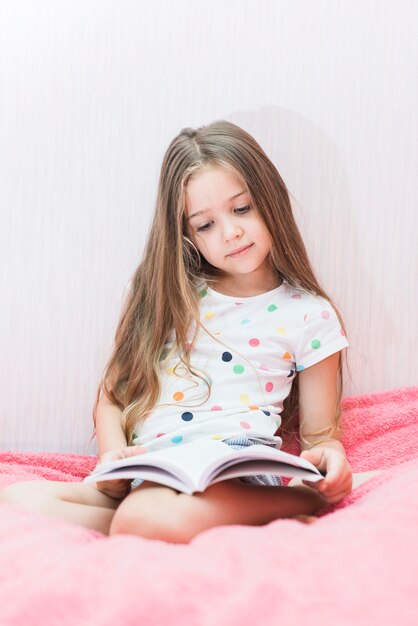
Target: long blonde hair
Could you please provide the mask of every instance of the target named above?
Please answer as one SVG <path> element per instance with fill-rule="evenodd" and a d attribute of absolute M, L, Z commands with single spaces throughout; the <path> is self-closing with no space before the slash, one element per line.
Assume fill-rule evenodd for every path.
<path fill-rule="evenodd" d="M 324 297 L 333 307 L 345 332 L 341 314 L 316 277 L 294 218 L 287 188 L 276 168 L 254 138 L 240 127 L 228 121 L 220 120 L 196 129 L 184 128 L 171 142 L 162 161 L 155 209 L 142 260 L 133 274 L 130 291 L 124 303 L 115 335 L 115 344 L 100 381 L 93 410 L 94 428 L 92 438 L 95 434 L 97 406 L 102 392 L 122 410 L 122 420 L 128 445 L 131 445 L 135 429 L 156 406 L 160 393 L 160 363 L 169 332 L 175 330 L 175 340 L 172 347 L 179 351 L 179 359 L 194 376 L 204 379 L 190 364 L 190 345 L 187 341 L 187 333 L 192 322 L 196 322 L 196 333 L 199 325 L 199 304 L 198 285 L 213 280 L 220 272 L 205 260 L 187 235 L 185 196 L 190 177 L 211 166 L 227 168 L 243 182 L 265 223 L 273 241 L 270 256 L 270 263 L 278 278 L 286 279 L 291 286 Z M 284 403 L 280 433 L 285 437 L 296 434 L 293 421 L 298 410 L 298 377 Z M 341 351 L 339 357 L 337 403 L 332 426 L 317 433 L 325 439 L 339 434 L 343 384 Z"/>

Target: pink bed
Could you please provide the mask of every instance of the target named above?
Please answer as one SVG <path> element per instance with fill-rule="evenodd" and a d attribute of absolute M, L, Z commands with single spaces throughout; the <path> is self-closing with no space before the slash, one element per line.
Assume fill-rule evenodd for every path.
<path fill-rule="evenodd" d="M 0 626 L 67 625 L 199 625 L 300 625 L 414 625 L 418 623 L 418 386 L 347 398 L 343 402 L 344 441 L 352 467 L 356 472 L 382 468 L 389 470 L 360 486 L 340 504 L 331 508 L 315 524 L 307 525 L 291 520 L 277 520 L 265 526 L 224 526 L 205 531 L 188 545 L 175 545 L 128 535 L 108 537 L 60 519 L 25 511 L 11 505 L 1 505 L 1 547 Z M 0 457 L 0 485 L 37 478 L 79 481 L 94 467 L 94 458 L 80 455 L 1 452 Z"/>

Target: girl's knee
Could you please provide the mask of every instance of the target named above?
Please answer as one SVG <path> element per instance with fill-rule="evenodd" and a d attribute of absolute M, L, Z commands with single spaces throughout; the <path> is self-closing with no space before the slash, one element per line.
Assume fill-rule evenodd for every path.
<path fill-rule="evenodd" d="M 115 512 L 110 525 L 109 532 L 110 536 L 117 534 L 131 534 L 145 537 L 146 538 L 156 538 L 157 530 L 157 520 L 151 518 L 151 516 L 140 513 L 132 514 L 133 512 L 118 508 Z"/>
<path fill-rule="evenodd" d="M 130 495 L 120 504 L 113 517 L 109 531 L 109 535 L 120 534 L 134 534 L 150 539 L 155 539 L 177 543 L 185 542 L 184 522 L 182 512 L 183 507 L 178 507 L 177 494 L 171 490 L 169 494 L 162 492 L 135 494 L 135 499 Z"/>

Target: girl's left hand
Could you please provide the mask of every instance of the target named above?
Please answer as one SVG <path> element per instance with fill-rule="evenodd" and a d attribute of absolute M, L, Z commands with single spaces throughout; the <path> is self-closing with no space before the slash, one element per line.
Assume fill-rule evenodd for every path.
<path fill-rule="evenodd" d="M 338 503 L 352 491 L 352 472 L 347 459 L 344 453 L 334 448 L 323 446 L 318 446 L 302 452 L 300 456 L 309 461 L 319 469 L 321 473 L 326 474 L 324 479 L 314 483 L 303 480 L 304 484 L 318 491 L 323 498 L 330 504 Z"/>

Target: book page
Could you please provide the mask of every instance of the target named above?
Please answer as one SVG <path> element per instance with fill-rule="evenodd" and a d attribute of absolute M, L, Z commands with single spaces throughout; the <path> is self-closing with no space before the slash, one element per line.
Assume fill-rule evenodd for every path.
<path fill-rule="evenodd" d="M 123 478 L 139 478 L 156 481 L 168 485 L 166 477 L 176 480 L 182 491 L 187 492 L 189 488 L 202 491 L 218 476 L 230 468 L 233 468 L 233 476 L 254 475 L 265 472 L 279 474 L 285 476 L 299 476 L 314 481 L 316 476 L 318 481 L 323 477 L 317 469 L 305 459 L 262 444 L 258 444 L 239 450 L 233 449 L 222 441 L 210 439 L 199 439 L 176 447 L 158 450 L 102 464 L 84 481 L 89 482 L 122 477 L 121 471 L 115 474 L 113 470 L 124 467 Z"/>

